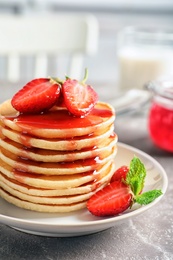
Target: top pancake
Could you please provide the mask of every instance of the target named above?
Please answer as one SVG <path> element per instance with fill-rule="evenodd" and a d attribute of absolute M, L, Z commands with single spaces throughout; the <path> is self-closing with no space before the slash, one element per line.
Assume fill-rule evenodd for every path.
<path fill-rule="evenodd" d="M 3 124 L 9 128 L 20 133 L 29 135 L 41 138 L 51 139 L 52 138 L 72 138 L 80 136 L 90 135 L 93 133 L 98 136 L 104 132 L 113 123 L 115 119 L 115 115 L 113 107 L 106 103 L 98 102 L 95 107 L 90 114 L 83 118 L 75 117 L 69 114 L 68 110 L 60 108 L 55 106 L 50 110 L 44 114 L 25 115 L 19 114 L 12 108 L 10 99 L 0 105 L 1 124 Z"/>

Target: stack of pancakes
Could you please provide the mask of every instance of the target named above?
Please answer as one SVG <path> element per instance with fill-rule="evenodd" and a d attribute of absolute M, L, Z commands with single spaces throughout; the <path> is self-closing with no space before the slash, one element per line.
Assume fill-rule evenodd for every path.
<path fill-rule="evenodd" d="M 105 103 L 98 102 L 92 112 L 84 118 L 73 117 L 66 109 L 55 106 L 48 112 L 37 115 L 25 115 L 19 114 L 12 108 L 10 100 L 0 105 L 0 196 L 9 202 L 23 208 L 36 211 L 45 212 L 68 212 L 84 208 L 88 199 L 98 190 L 108 184 L 114 172 L 114 160 L 117 149 L 116 145 L 117 141 L 117 137 L 114 131 L 114 124 L 115 116 L 113 108 L 109 105 Z"/>

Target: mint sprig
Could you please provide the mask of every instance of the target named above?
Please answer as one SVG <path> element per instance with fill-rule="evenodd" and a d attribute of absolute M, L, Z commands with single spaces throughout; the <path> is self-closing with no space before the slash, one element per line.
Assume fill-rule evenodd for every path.
<path fill-rule="evenodd" d="M 161 190 L 157 190 L 157 189 L 149 191 L 142 193 L 143 188 L 145 183 L 146 173 L 146 169 L 144 165 L 138 157 L 134 156 L 130 163 L 130 167 L 125 180 L 123 180 L 126 185 L 130 186 L 133 196 L 133 202 L 132 204 L 136 202 L 141 205 L 146 205 L 150 203 L 163 194 Z"/>

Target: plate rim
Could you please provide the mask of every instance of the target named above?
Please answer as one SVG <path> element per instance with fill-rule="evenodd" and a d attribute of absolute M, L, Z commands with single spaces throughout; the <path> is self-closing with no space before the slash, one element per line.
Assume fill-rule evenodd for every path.
<path fill-rule="evenodd" d="M 80 228 L 93 227 L 96 229 L 103 225 L 109 224 L 109 226 L 113 226 L 110 224 L 120 221 L 133 217 L 149 209 L 159 202 L 165 194 L 168 186 L 168 180 L 167 175 L 165 170 L 159 162 L 151 156 L 143 151 L 139 149 L 124 143 L 118 142 L 117 145 L 122 148 L 138 153 L 146 158 L 150 161 L 153 161 L 156 166 L 160 169 L 160 176 L 162 176 L 163 181 L 162 190 L 163 194 L 158 198 L 151 203 L 147 205 L 141 207 L 135 210 L 116 216 L 111 217 L 101 218 L 96 217 L 96 219 L 94 220 L 88 221 L 84 221 L 80 223 L 72 223 L 74 224 L 66 223 L 65 224 L 59 223 L 61 224 L 51 222 L 49 223 L 43 221 L 39 223 L 39 219 L 34 221 L 29 219 L 29 220 L 5 215 L 0 213 L 0 223 L 5 225 L 9 225 L 9 226 L 18 228 L 20 223 L 21 224 L 31 225 L 34 227 L 54 227 L 62 229 L 71 228 Z M 87 209 L 82 209 L 84 210 L 80 210 L 80 211 L 84 211 Z M 57 233 L 57 230 L 55 230 L 55 233 Z M 12 223 L 10 225 L 10 222 L 14 222 Z"/>

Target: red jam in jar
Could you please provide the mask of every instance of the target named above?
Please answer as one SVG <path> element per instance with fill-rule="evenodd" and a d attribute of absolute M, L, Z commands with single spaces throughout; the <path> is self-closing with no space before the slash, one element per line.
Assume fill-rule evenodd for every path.
<path fill-rule="evenodd" d="M 148 88 L 153 91 L 153 99 L 149 113 L 149 123 L 148 125 L 151 138 L 155 144 L 156 145 L 162 149 L 167 150 L 165 151 L 173 152 L 173 80 L 161 80 L 163 81 L 159 81 L 151 82 L 148 87 Z"/>

